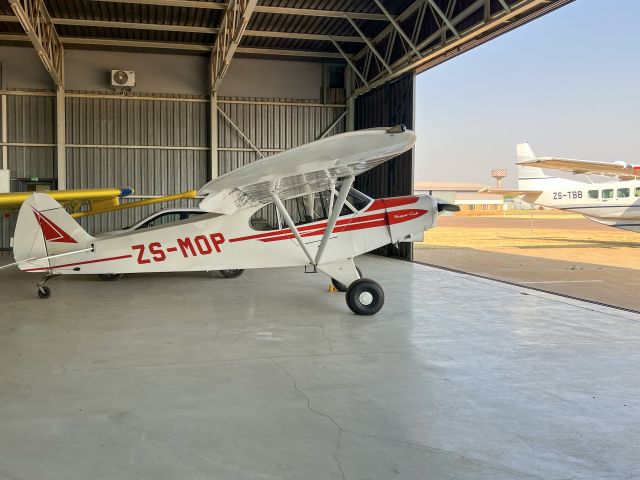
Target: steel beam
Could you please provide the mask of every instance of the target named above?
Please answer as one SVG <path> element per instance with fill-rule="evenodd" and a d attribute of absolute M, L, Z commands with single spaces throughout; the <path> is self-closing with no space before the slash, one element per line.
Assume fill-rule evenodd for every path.
<path fill-rule="evenodd" d="M 218 111 L 223 117 L 240 135 L 250 146 L 258 155 L 261 159 L 265 157 L 264 153 L 259 149 L 235 123 L 222 109 L 218 107 Z"/>
<path fill-rule="evenodd" d="M 214 44 L 210 59 L 210 66 L 211 80 L 210 89 L 212 92 L 218 90 L 227 71 L 231 61 L 238 47 L 244 31 L 257 4 L 257 0 L 230 0 L 221 20 L 219 28 L 219 33 Z"/>
<path fill-rule="evenodd" d="M 218 91 L 212 91 L 210 99 L 210 111 L 209 109 L 210 117 L 210 150 L 209 181 L 217 177 L 219 173 L 218 150 L 219 146 L 218 135 Z"/>
<path fill-rule="evenodd" d="M 220 28 L 214 27 L 203 27 L 154 23 L 94 20 L 52 17 L 51 19 L 54 25 L 91 27 L 100 28 L 112 28 L 132 30 L 159 31 L 164 31 L 190 33 L 218 34 Z M 329 41 L 328 35 L 307 33 L 258 30 L 252 30 L 246 29 L 243 36 L 308 40 Z M 337 36 L 338 41 L 349 43 L 365 43 L 359 36 Z M 13 15 L 0 15 L 0 22 L 18 22 L 18 18 Z"/>
<path fill-rule="evenodd" d="M 378 7 L 388 19 L 391 24 L 402 38 L 413 51 L 420 57 L 422 56 L 421 52 L 417 48 L 414 43 L 391 15 L 381 2 L 380 0 L 374 0 Z"/>
<path fill-rule="evenodd" d="M 332 37 L 331 41 L 336 49 L 337 49 L 340 55 L 345 59 L 352 70 L 362 81 L 365 85 L 369 85 L 365 77 L 356 66 L 335 40 Z"/>
<path fill-rule="evenodd" d="M 53 24 L 50 18 L 43 0 L 9 0 L 12 8 L 27 36 L 33 45 L 40 59 L 49 73 L 56 86 L 64 86 L 64 49 Z"/>
<path fill-rule="evenodd" d="M 367 46 L 376 57 L 382 64 L 389 73 L 393 72 L 390 67 L 384 58 L 377 50 L 368 38 L 357 25 L 351 17 L 347 16 L 346 18 L 352 26 L 364 41 Z"/>
<path fill-rule="evenodd" d="M 345 110 L 322 132 L 320 136 L 315 139 L 318 140 L 325 138 L 338 124 L 347 114 L 347 110 Z"/>
<path fill-rule="evenodd" d="M 62 45 L 69 45 L 96 46 L 109 46 L 121 48 L 129 48 L 133 49 L 140 48 L 145 49 L 176 50 L 199 52 L 209 52 L 213 50 L 210 44 L 200 43 L 184 43 L 129 40 L 75 37 L 61 37 Z M 236 53 L 247 55 L 292 57 L 340 59 L 344 57 L 340 53 L 281 49 L 250 47 L 237 47 Z M 0 41 L 19 42 L 25 42 L 29 41 L 27 36 L 19 34 L 0 34 Z"/>
<path fill-rule="evenodd" d="M 427 0 L 428 3 L 441 19 L 448 27 L 455 36 L 459 39 L 460 35 L 456 28 L 444 12 L 442 11 L 434 0 Z"/>
<path fill-rule="evenodd" d="M 493 15 L 490 20 L 471 27 L 462 32 L 461 38 L 448 41 L 424 52 L 424 58 L 408 61 L 407 55 L 398 59 L 391 65 L 394 70 L 392 74 L 382 75 L 371 81 L 368 87 L 357 88 L 355 94 L 359 95 L 371 89 L 381 85 L 392 79 L 411 71 L 421 71 L 428 65 L 435 62 L 440 58 L 446 59 L 448 53 L 454 56 L 483 42 L 485 37 L 478 39 L 481 35 L 487 33 L 489 38 L 493 38 L 505 32 L 564 5 L 572 2 L 574 0 L 558 0 L 554 1 L 546 0 L 523 0 L 511 6 L 511 12 L 501 11 Z M 479 8 L 484 7 L 484 0 L 478 0 L 451 21 L 454 25 L 462 21 Z M 422 50 L 440 36 L 443 27 L 418 44 L 417 47 Z M 501 28 L 495 29 L 500 24 Z M 538 10 L 533 10 L 538 6 Z"/>
<path fill-rule="evenodd" d="M 348 14 L 357 19 L 380 21 L 386 21 L 386 16 L 379 14 L 333 10 L 266 6 L 261 5 L 256 7 L 255 12 L 285 15 L 307 16 L 320 17 L 343 18 Z M 188 0 L 92 0 L 96 2 L 105 2 L 144 5 L 193 8 L 213 10 L 226 10 L 226 3 L 221 3 L 204 1 Z"/>
<path fill-rule="evenodd" d="M 511 10 L 510 6 L 507 4 L 505 0 L 498 0 L 501 5 L 505 11 L 510 12 Z"/>
<path fill-rule="evenodd" d="M 59 190 L 66 190 L 66 184 L 67 172 L 66 165 L 66 139 L 65 128 L 66 122 L 65 91 L 64 86 L 58 84 L 56 92 L 56 154 L 57 188 Z"/>

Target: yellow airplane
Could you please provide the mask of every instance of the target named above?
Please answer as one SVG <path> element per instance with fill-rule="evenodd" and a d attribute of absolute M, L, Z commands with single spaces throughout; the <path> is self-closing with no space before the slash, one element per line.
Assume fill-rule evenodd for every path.
<path fill-rule="evenodd" d="M 111 188 L 98 189 L 56 190 L 42 192 L 50 196 L 71 212 L 71 216 L 76 218 L 147 205 L 183 199 L 193 198 L 197 195 L 195 190 L 186 191 L 178 194 L 146 199 L 122 204 L 119 200 L 132 194 L 134 189 L 126 188 L 121 189 Z M 9 193 L 0 193 L 0 211 L 9 211 L 18 209 L 22 204 L 33 192 L 11 192 Z"/>

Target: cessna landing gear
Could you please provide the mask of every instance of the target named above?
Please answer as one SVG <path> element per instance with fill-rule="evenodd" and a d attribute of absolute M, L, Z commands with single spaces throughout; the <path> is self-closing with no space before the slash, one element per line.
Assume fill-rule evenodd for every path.
<path fill-rule="evenodd" d="M 57 274 L 49 273 L 44 276 L 42 280 L 37 284 L 37 294 L 40 299 L 48 299 L 51 295 L 51 289 L 45 285 L 49 280 L 59 275 Z"/>
<path fill-rule="evenodd" d="M 374 281 L 369 279 L 361 278 L 351 283 L 346 293 L 346 301 L 349 308 L 357 315 L 373 315 L 381 309 L 384 303 L 384 292 L 380 285 Z"/>
<path fill-rule="evenodd" d="M 333 278 L 331 278 L 332 285 L 340 292 L 346 292 L 348 288 L 347 286 Z M 356 266 L 356 269 L 360 278 L 362 278 L 362 273 L 360 269 Z"/>
<path fill-rule="evenodd" d="M 228 269 L 224 270 L 219 270 L 219 273 L 225 278 L 236 278 L 240 276 L 245 271 L 242 269 Z"/>

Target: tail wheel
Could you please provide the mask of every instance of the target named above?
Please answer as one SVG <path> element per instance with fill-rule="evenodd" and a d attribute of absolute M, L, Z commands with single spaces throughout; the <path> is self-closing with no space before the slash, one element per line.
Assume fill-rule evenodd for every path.
<path fill-rule="evenodd" d="M 114 281 L 118 280 L 123 277 L 123 274 L 98 274 L 98 276 L 101 280 L 106 281 Z"/>
<path fill-rule="evenodd" d="M 219 272 L 223 277 L 228 278 L 236 278 L 240 276 L 245 271 L 242 269 L 227 269 L 225 270 L 219 270 Z"/>
<path fill-rule="evenodd" d="M 333 278 L 331 278 L 332 285 L 339 291 L 344 293 L 349 288 L 342 283 Z M 362 273 L 360 269 L 356 266 L 356 269 L 358 273 L 359 278 L 362 278 Z"/>
<path fill-rule="evenodd" d="M 346 302 L 350 309 L 357 315 L 374 315 L 381 309 L 384 304 L 384 291 L 378 283 L 372 280 L 362 278 L 353 282 L 346 291 Z"/>
<path fill-rule="evenodd" d="M 38 288 L 37 293 L 39 298 L 42 299 L 46 299 L 50 297 L 51 295 L 51 289 L 44 285 L 39 287 Z"/>

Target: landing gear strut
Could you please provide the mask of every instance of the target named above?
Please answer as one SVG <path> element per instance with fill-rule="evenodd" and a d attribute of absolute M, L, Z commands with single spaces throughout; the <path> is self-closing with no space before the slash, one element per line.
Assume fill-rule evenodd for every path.
<path fill-rule="evenodd" d="M 333 284 L 334 288 L 340 292 L 346 292 L 348 288 L 347 286 L 333 278 L 331 278 L 332 286 Z M 356 269 L 360 278 L 362 278 L 362 273 L 360 269 L 356 265 Z"/>
<path fill-rule="evenodd" d="M 42 279 L 37 285 L 37 294 L 40 299 L 48 299 L 51 295 L 51 289 L 45 285 L 49 280 L 60 275 L 49 272 Z"/>

